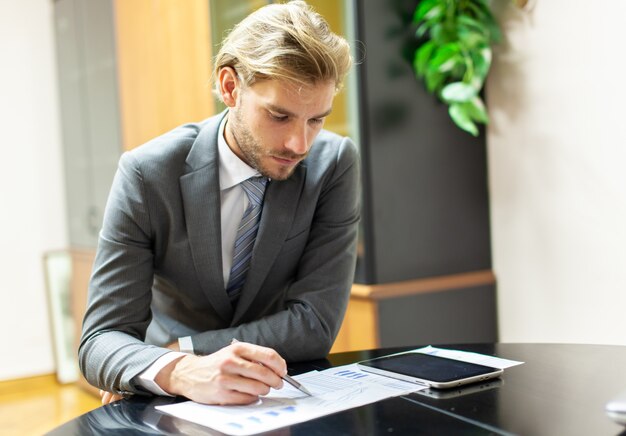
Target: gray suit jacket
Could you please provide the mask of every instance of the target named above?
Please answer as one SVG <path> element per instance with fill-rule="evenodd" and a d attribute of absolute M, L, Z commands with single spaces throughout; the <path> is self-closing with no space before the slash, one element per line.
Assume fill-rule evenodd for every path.
<path fill-rule="evenodd" d="M 238 304 L 233 308 L 226 293 L 222 275 L 219 171 L 217 133 L 222 114 L 198 124 L 188 124 L 163 135 L 123 155 L 108 199 L 89 291 L 89 299 L 79 351 L 80 367 L 88 381 L 94 385 L 113 392 L 140 392 L 131 380 L 167 351 L 162 346 L 184 336 L 191 336 L 196 354 L 209 354 L 229 344 L 232 338 L 274 348 L 289 362 L 325 357 L 333 343 L 345 312 L 354 271 L 360 196 L 359 161 L 356 149 L 351 140 L 323 130 L 316 139 L 309 154 L 287 181 L 271 181 L 266 190 L 262 216 L 250 270 Z"/>

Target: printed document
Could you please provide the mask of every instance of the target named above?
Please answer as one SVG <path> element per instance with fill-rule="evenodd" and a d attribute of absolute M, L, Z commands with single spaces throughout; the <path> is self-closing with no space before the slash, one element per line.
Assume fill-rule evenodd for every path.
<path fill-rule="evenodd" d="M 229 435 L 249 435 L 268 431 L 385 399 L 410 393 L 427 388 L 410 383 L 361 371 L 354 364 L 332 368 L 320 372 L 314 371 L 293 377 L 315 395 L 309 397 L 286 383 L 281 390 L 272 389 L 268 395 L 260 398 L 257 403 L 241 406 L 215 406 L 199 404 L 191 401 L 156 407 L 163 412 L 202 425 L 209 427 Z"/>

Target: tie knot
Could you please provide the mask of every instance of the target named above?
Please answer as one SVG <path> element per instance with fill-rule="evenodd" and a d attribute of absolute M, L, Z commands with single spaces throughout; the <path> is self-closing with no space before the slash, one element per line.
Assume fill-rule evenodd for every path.
<path fill-rule="evenodd" d="M 252 177 L 242 182 L 241 186 L 246 193 L 249 199 L 250 203 L 256 207 L 262 203 L 266 186 L 268 181 L 266 177 Z"/>

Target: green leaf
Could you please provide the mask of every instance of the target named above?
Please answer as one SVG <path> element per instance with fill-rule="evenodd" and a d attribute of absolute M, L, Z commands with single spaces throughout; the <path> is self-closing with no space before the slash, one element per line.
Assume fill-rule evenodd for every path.
<path fill-rule="evenodd" d="M 472 78 L 473 84 L 479 91 L 482 87 L 489 71 L 491 64 L 492 57 L 492 53 L 491 48 L 487 46 L 483 46 L 480 50 L 475 50 L 471 52 L 471 58 L 473 62 L 474 68 L 474 77 Z"/>
<path fill-rule="evenodd" d="M 459 71 L 458 67 L 465 65 L 463 56 L 455 55 L 450 58 L 438 67 L 438 71 L 442 73 L 449 73 L 450 76 L 456 76 L 452 71 Z M 461 73 L 464 69 L 460 69 Z M 462 72 L 461 75 L 462 77 Z"/>
<path fill-rule="evenodd" d="M 475 17 L 477 20 L 482 21 L 489 19 L 489 15 L 485 12 L 486 10 L 485 5 L 475 1 L 474 2 L 470 1 L 463 4 L 465 5 L 464 12 Z"/>
<path fill-rule="evenodd" d="M 431 58 L 429 68 L 435 69 L 439 69 L 440 66 L 447 62 L 452 58 L 460 53 L 460 46 L 456 43 L 452 42 L 443 45 L 437 48 Z"/>
<path fill-rule="evenodd" d="M 477 79 L 475 75 L 475 67 L 473 59 L 471 55 L 471 52 L 465 51 L 463 58 L 465 66 L 465 70 L 463 75 L 459 81 L 461 81 L 472 86 L 472 87 L 478 91 L 481 87 L 476 87 L 476 82 L 481 80 L 479 78 Z"/>
<path fill-rule="evenodd" d="M 436 93 L 443 83 L 445 79 L 444 75 L 433 69 L 428 69 L 425 76 L 426 86 L 427 90 L 431 93 Z"/>
<path fill-rule="evenodd" d="M 436 23 L 438 24 L 433 25 L 430 32 L 431 39 L 435 42 L 439 44 L 443 44 L 447 42 L 445 36 L 445 31 L 444 26 L 440 23 Z"/>
<path fill-rule="evenodd" d="M 449 108 L 449 114 L 454 123 L 460 128 L 474 136 L 478 136 L 478 129 L 476 125 L 462 106 L 458 104 L 452 104 Z"/>
<path fill-rule="evenodd" d="M 462 82 L 454 82 L 445 86 L 442 90 L 441 95 L 445 102 L 450 103 L 457 103 L 466 102 L 472 99 L 477 96 L 477 91 L 474 87 L 469 84 Z"/>
<path fill-rule="evenodd" d="M 477 32 L 471 29 L 464 26 L 460 26 L 457 33 L 460 44 L 465 48 L 469 50 L 473 50 L 477 47 L 483 46 L 489 43 L 488 37 L 482 33 Z"/>
<path fill-rule="evenodd" d="M 467 102 L 461 104 L 466 112 L 472 120 L 485 124 L 489 124 L 489 117 L 485 105 L 480 97 L 476 96 L 476 97 Z"/>
<path fill-rule="evenodd" d="M 452 70 L 448 73 L 449 77 L 449 82 L 462 81 L 464 76 L 466 75 L 467 70 L 466 61 L 465 63 L 466 56 L 458 56 L 459 62 L 455 64 Z"/>
<path fill-rule="evenodd" d="M 414 13 L 413 18 L 413 23 L 419 23 L 425 19 L 426 15 L 430 12 L 432 15 L 432 10 L 437 7 L 441 8 L 438 0 L 422 0 L 419 4 Z"/>
<path fill-rule="evenodd" d="M 443 16 L 444 18 L 445 12 L 444 7 L 440 5 L 434 7 L 429 11 L 425 14 L 424 19 L 430 21 L 435 21 L 440 20 Z"/>
<path fill-rule="evenodd" d="M 434 50 L 436 46 L 432 41 L 428 41 L 421 46 L 416 52 L 414 60 L 414 66 L 417 73 L 418 77 L 423 77 L 428 68 L 428 63 Z"/>
<path fill-rule="evenodd" d="M 497 43 L 502 40 L 502 35 L 499 26 L 490 9 L 488 5 L 484 2 L 478 1 L 477 4 L 470 2 L 467 5 L 473 12 L 476 17 L 482 24 L 484 28 L 488 31 L 489 35 L 489 40 L 492 42 Z"/>
<path fill-rule="evenodd" d="M 488 29 L 485 24 L 467 15 L 461 15 L 457 17 L 457 26 L 461 27 L 466 29 L 483 35 L 488 36 Z"/>
<path fill-rule="evenodd" d="M 488 8 L 488 1 L 486 0 L 473 0 L 474 3 L 479 5 L 480 6 L 484 8 Z"/>
<path fill-rule="evenodd" d="M 416 32 L 416 36 L 417 38 L 421 38 L 427 33 L 431 26 L 432 25 L 428 22 L 424 22 L 417 28 Z"/>

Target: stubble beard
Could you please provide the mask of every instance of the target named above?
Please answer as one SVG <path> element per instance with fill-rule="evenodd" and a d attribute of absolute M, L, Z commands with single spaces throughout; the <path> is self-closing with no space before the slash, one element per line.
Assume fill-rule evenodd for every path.
<path fill-rule="evenodd" d="M 263 147 L 253 136 L 247 125 L 243 121 L 239 110 L 231 110 L 229 116 L 231 116 L 230 129 L 232 135 L 246 163 L 257 170 L 262 175 L 271 179 L 280 181 L 288 179 L 293 173 L 298 165 L 282 168 L 278 170 L 272 170 L 261 161 L 264 156 L 270 159 L 272 158 Z M 282 155 L 277 157 L 283 157 L 289 159 L 298 159 L 303 157 L 298 155 Z"/>

